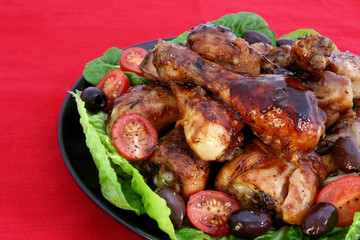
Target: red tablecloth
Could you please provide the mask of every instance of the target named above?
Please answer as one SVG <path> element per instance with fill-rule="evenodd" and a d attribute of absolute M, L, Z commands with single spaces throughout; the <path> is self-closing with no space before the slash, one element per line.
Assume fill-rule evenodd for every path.
<path fill-rule="evenodd" d="M 0 42 L 1 46 L 0 63 L 0 134 L 0 157 L 1 161 L 0 182 L 0 239 L 143 239 L 129 230 L 105 213 L 86 196 L 71 177 L 64 163 L 59 150 L 57 134 L 57 128 L 59 113 L 67 92 L 82 73 L 85 63 L 99 56 L 111 46 L 122 48 L 135 44 L 155 39 L 176 36 L 198 24 L 217 19 L 225 14 L 246 11 L 258 13 L 267 21 L 270 27 L 279 36 L 299 28 L 313 28 L 323 35 L 330 37 L 340 49 L 360 54 L 360 1 L 356 0 L 299 1 L 289 0 L 248 1 L 224 0 L 197 1 L 193 0 L 169 1 L 154 0 L 150 1 L 137 0 L 127 1 L 112 0 L 90 1 L 81 0 L 39 1 L 2 0 L 0 4 Z"/>

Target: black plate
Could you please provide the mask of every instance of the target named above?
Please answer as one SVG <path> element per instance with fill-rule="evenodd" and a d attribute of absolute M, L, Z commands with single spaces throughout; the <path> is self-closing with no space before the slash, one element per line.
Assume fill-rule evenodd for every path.
<path fill-rule="evenodd" d="M 144 215 L 139 216 L 130 211 L 120 209 L 108 202 L 102 195 L 99 184 L 98 171 L 94 163 L 91 155 L 85 143 L 85 138 L 82 127 L 79 122 L 79 116 L 74 98 L 67 94 L 61 110 L 58 125 L 58 138 L 60 150 L 65 163 L 70 173 L 76 182 L 85 193 L 102 209 L 111 216 L 124 225 L 135 232 L 144 237 L 151 240 L 155 240 L 168 239 L 168 236 L 159 229 L 156 222 L 144 214 Z M 71 89 L 71 91 L 82 90 L 90 85 L 85 80 L 82 75 L 76 82 Z M 153 48 L 157 41 L 152 41 L 134 45 L 140 47 L 147 49 Z M 164 39 L 165 40 L 169 40 L 172 38 Z"/>

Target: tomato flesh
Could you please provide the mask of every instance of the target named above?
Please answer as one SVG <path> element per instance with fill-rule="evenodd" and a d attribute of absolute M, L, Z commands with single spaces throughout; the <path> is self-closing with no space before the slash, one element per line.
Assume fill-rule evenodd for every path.
<path fill-rule="evenodd" d="M 140 64 L 148 52 L 148 51 L 142 48 L 138 47 L 133 47 L 131 48 L 125 49 L 122 53 L 119 60 L 120 64 L 120 68 L 124 71 L 128 71 L 133 72 L 142 77 L 142 73 L 139 67 Z"/>
<path fill-rule="evenodd" d="M 337 209 L 339 214 L 339 218 L 337 226 L 344 226 L 348 225 L 352 223 L 355 212 L 360 211 L 360 177 L 358 176 L 348 175 L 335 180 L 326 185 L 318 194 L 316 202 L 328 202 L 334 205 Z"/>
<path fill-rule="evenodd" d="M 97 85 L 96 87 L 97 87 L 103 91 L 107 98 L 107 104 L 104 109 L 103 111 L 108 111 L 112 109 L 114 100 L 119 97 L 124 93 L 125 93 L 130 86 L 130 82 L 128 78 L 121 70 L 117 69 L 113 69 L 107 73 Z"/>
<path fill-rule="evenodd" d="M 118 118 L 114 123 L 112 130 L 112 138 L 118 151 L 127 159 L 136 161 L 143 160 L 152 154 L 152 153 L 156 148 L 158 141 L 158 135 L 156 130 L 152 124 L 146 118 L 139 114 L 135 113 L 129 113 L 131 114 L 126 114 Z"/>
<path fill-rule="evenodd" d="M 217 191 L 211 190 L 204 190 L 194 194 L 190 197 L 187 206 L 187 214 L 189 219 L 194 226 L 200 230 L 206 233 L 213 235 L 222 236 L 229 235 L 229 228 L 227 224 L 227 220 L 231 213 L 241 208 L 241 207 L 237 200 L 225 193 Z"/>

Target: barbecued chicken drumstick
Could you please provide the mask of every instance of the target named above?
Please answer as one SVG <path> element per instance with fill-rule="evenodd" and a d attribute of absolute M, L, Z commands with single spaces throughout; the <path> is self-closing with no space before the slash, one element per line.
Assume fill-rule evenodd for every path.
<path fill-rule="evenodd" d="M 113 124 L 118 118 L 127 113 L 139 113 L 149 120 L 160 134 L 179 119 L 179 114 L 175 98 L 170 89 L 164 86 L 152 84 L 148 85 L 140 85 L 132 87 L 128 92 L 122 95 L 114 101 L 114 106 L 107 122 L 107 130 L 108 134 L 111 134 Z"/>
<path fill-rule="evenodd" d="M 145 172 L 149 173 L 156 187 L 161 188 L 168 187 L 173 189 L 178 193 L 183 196 L 184 199 L 188 199 L 193 194 L 204 189 L 209 178 L 209 162 L 203 161 L 191 152 L 191 150 L 185 140 L 183 129 L 180 127 L 173 130 L 166 135 L 159 139 L 158 147 L 150 158 L 143 163 L 142 168 Z"/>
<path fill-rule="evenodd" d="M 175 96 L 180 114 L 180 118 L 177 124 L 183 127 L 187 143 L 195 154 L 201 159 L 207 161 L 227 161 L 231 160 L 241 152 L 241 148 L 244 138 L 242 132 L 244 125 L 238 115 L 231 110 L 220 100 L 212 96 L 199 86 L 191 85 L 179 85 L 172 82 L 171 88 Z"/>
<path fill-rule="evenodd" d="M 284 151 L 294 151 L 305 152 L 310 151 L 315 148 L 320 138 L 324 133 L 325 128 L 324 124 L 326 116 L 317 106 L 317 101 L 313 93 L 301 86 L 301 81 L 289 76 L 277 75 L 261 75 L 253 77 L 249 77 L 237 74 L 227 70 L 220 66 L 201 57 L 196 53 L 190 50 L 185 47 L 176 45 L 160 40 L 155 47 L 153 62 L 157 70 L 161 82 L 168 84 L 172 82 L 187 83 L 192 83 L 209 89 L 212 93 L 220 98 L 232 108 L 241 116 L 245 123 L 249 125 L 253 132 L 261 138 L 264 142 Z"/>
<path fill-rule="evenodd" d="M 188 45 L 190 49 L 196 52 L 201 56 L 207 59 L 217 63 L 232 71 L 240 73 L 246 73 L 256 75 L 260 74 L 260 66 L 261 56 L 243 39 L 238 37 L 228 28 L 222 26 L 202 24 L 197 25 L 199 26 L 194 27 L 188 35 L 186 44 Z"/>

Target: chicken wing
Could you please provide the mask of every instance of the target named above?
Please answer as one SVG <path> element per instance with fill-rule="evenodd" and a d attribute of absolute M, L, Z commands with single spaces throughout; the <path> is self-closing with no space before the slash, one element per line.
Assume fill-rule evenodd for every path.
<path fill-rule="evenodd" d="M 188 199 L 193 194 L 204 189 L 209 178 L 209 162 L 203 161 L 194 155 L 186 142 L 183 129 L 179 128 L 176 128 L 166 135 L 159 139 L 158 147 L 150 158 L 143 163 L 142 167 L 143 171 L 149 173 L 156 187 L 161 188 L 168 187 L 173 189 L 178 193 L 182 195 L 184 199 Z"/>
<path fill-rule="evenodd" d="M 187 142 L 194 153 L 201 159 L 207 161 L 228 161 L 232 159 L 241 152 L 241 146 L 244 139 L 242 132 L 244 125 L 239 116 L 232 111 L 220 100 L 214 97 L 199 86 L 171 84 L 171 88 L 176 98 L 180 114 L 180 118 L 177 124 L 183 127 Z"/>
<path fill-rule="evenodd" d="M 240 73 L 246 73 L 256 75 L 260 73 L 260 65 L 261 57 L 243 38 L 237 38 L 235 34 L 228 28 L 222 26 L 201 24 L 192 29 L 187 38 L 187 44 L 191 50 L 196 52 L 201 56 L 207 59 L 220 64 L 232 71 Z"/>
<path fill-rule="evenodd" d="M 326 116 L 317 106 L 317 101 L 313 93 L 301 86 L 301 81 L 293 77 L 281 75 L 261 75 L 252 77 L 240 75 L 227 70 L 220 66 L 203 58 L 196 53 L 182 46 L 174 45 L 160 40 L 155 47 L 154 63 L 161 82 L 168 84 L 172 82 L 191 83 L 207 88 L 215 95 L 220 98 L 240 115 L 246 124 L 249 125 L 253 132 L 261 138 L 265 143 L 270 144 L 274 147 L 286 151 L 294 151 L 305 152 L 313 150 L 324 133 Z"/>
<path fill-rule="evenodd" d="M 179 119 L 179 114 L 175 98 L 170 89 L 164 86 L 158 85 L 139 85 L 131 88 L 129 92 L 122 95 L 114 101 L 113 109 L 107 122 L 107 130 L 108 134 L 111 134 L 113 123 L 121 116 L 127 113 L 139 113 L 149 120 L 160 134 Z"/>

